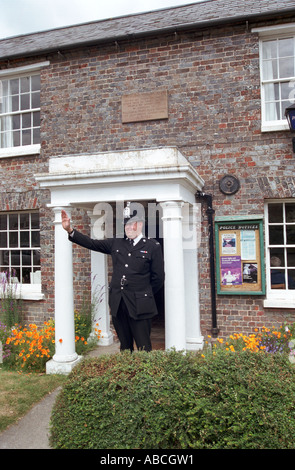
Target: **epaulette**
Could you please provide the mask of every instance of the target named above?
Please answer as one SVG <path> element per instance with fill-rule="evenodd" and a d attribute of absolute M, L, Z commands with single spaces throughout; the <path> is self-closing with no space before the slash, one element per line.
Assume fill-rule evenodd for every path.
<path fill-rule="evenodd" d="M 152 242 L 157 245 L 160 245 L 160 243 L 155 239 L 148 237 L 148 240 Z"/>

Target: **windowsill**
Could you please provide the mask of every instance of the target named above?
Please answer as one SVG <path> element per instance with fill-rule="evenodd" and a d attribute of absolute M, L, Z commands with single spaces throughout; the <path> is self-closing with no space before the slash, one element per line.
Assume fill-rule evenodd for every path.
<path fill-rule="evenodd" d="M 33 291 L 31 292 L 22 292 L 21 295 L 21 299 L 24 300 L 39 301 L 44 299 L 44 294 L 40 291 L 41 292 Z"/>
<path fill-rule="evenodd" d="M 278 122 L 273 122 L 265 124 L 267 123 L 262 124 L 261 128 L 261 132 L 268 132 L 281 131 L 285 131 L 289 130 L 289 127 L 287 122 L 282 123 Z"/>
<path fill-rule="evenodd" d="M 38 301 L 43 300 L 45 296 L 44 295 L 41 291 L 41 284 L 30 284 L 20 285 L 18 284 L 15 289 L 15 291 L 13 288 L 13 297 L 17 299 L 36 301 Z M 2 296 L 2 292 L 3 292 L 2 288 L 0 288 L 0 299 Z"/>
<path fill-rule="evenodd" d="M 30 155 L 40 154 L 40 144 L 35 144 L 37 145 L 30 145 L 19 147 L 14 147 L 4 148 L 0 149 L 0 158 L 4 158 L 15 157 Z"/>
<path fill-rule="evenodd" d="M 264 300 L 264 307 L 267 308 L 286 308 L 295 309 L 295 297 L 291 298 L 292 297 L 284 297 L 284 294 L 280 294 L 283 296 L 279 297 L 280 296 L 273 297 L 269 297 Z"/>

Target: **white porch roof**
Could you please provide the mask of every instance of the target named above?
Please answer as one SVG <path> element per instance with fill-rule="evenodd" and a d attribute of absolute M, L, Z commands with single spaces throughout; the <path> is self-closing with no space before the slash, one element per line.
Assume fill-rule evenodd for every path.
<path fill-rule="evenodd" d="M 45 187 L 51 190 L 51 205 L 62 205 L 82 203 L 94 204 L 98 202 L 125 200 L 148 200 L 153 199 L 158 201 L 171 200 L 195 203 L 194 193 L 203 187 L 204 181 L 193 167 L 177 148 L 172 147 L 148 149 L 91 154 L 58 156 L 49 157 L 49 173 L 34 175 L 41 187 Z"/>

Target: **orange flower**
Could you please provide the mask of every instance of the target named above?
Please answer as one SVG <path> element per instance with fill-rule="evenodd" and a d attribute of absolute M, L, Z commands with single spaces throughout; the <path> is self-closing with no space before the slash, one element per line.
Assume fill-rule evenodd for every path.
<path fill-rule="evenodd" d="M 63 341 L 60 337 L 59 342 L 60 343 L 64 342 Z"/>

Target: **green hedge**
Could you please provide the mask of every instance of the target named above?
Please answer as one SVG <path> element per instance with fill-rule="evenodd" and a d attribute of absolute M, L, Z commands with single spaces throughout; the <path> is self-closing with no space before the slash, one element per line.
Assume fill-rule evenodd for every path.
<path fill-rule="evenodd" d="M 85 359 L 70 375 L 54 406 L 51 419 L 51 435 L 50 440 L 52 448 L 83 449 L 210 449 L 272 449 L 295 448 L 295 370 L 286 356 L 249 352 L 233 353 L 218 349 L 216 354 L 206 354 L 205 358 L 198 354 L 184 354 L 176 351 L 166 352 L 161 351 L 117 354 L 98 358 Z"/>

